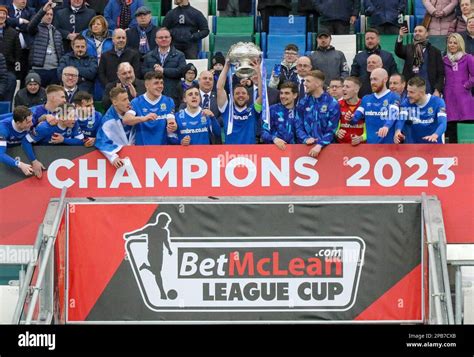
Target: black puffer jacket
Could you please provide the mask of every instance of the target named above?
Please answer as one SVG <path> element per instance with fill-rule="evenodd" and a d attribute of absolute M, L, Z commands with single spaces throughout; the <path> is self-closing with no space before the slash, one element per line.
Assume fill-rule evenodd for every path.
<path fill-rule="evenodd" d="M 4 27 L 3 38 L 0 39 L 0 51 L 5 57 L 7 67 L 9 72 L 15 72 L 15 62 L 18 61 L 21 55 L 21 47 L 18 32 L 14 29 L 10 27 Z"/>
<path fill-rule="evenodd" d="M 30 49 L 30 56 L 29 58 L 31 66 L 38 67 L 43 67 L 45 61 L 46 53 L 49 42 L 49 36 L 48 25 L 41 22 L 42 19 L 45 14 L 45 12 L 42 8 L 32 19 L 28 26 L 28 32 L 33 36 Z M 61 33 L 53 26 L 52 26 L 54 42 L 54 46 L 58 59 L 58 63 L 64 52 Z"/>
<path fill-rule="evenodd" d="M 209 35 L 208 21 L 200 11 L 189 5 L 185 6 L 179 6 L 168 12 L 163 21 L 162 26 L 168 28 L 171 32 L 173 43 L 186 45 L 186 44 L 198 42 Z"/>

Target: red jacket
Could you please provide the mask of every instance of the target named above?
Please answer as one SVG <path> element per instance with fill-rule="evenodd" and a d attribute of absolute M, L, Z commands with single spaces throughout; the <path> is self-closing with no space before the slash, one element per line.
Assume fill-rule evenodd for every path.
<path fill-rule="evenodd" d="M 363 136 L 365 142 L 366 138 L 365 127 L 365 122 L 363 119 L 359 121 L 354 125 L 349 123 L 350 121 L 345 120 L 345 116 L 347 112 L 355 113 L 361 102 L 361 98 L 355 105 L 350 105 L 342 98 L 339 102 L 340 110 L 341 114 L 338 129 L 342 129 L 346 131 L 346 133 L 342 140 L 336 137 L 338 143 L 351 143 L 352 136 Z"/>

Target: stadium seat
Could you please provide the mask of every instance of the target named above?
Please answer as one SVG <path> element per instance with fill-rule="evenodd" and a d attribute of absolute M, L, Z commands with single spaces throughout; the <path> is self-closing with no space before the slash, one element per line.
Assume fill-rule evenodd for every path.
<path fill-rule="evenodd" d="M 408 15 L 413 15 L 413 0 L 407 0 L 406 13 Z"/>
<path fill-rule="evenodd" d="M 199 76 L 200 73 L 208 69 L 208 59 L 187 59 L 186 62 L 187 64 L 192 63 L 196 68 Z"/>
<path fill-rule="evenodd" d="M 269 34 L 295 35 L 306 34 L 306 17 L 302 16 L 295 16 L 291 15 L 287 17 L 269 17 Z"/>
<path fill-rule="evenodd" d="M 217 0 L 210 0 L 209 7 L 209 15 L 213 15 L 213 16 L 217 15 Z"/>
<path fill-rule="evenodd" d="M 458 143 L 463 144 L 470 143 L 474 143 L 474 124 L 457 123 L 457 129 Z"/>
<path fill-rule="evenodd" d="M 441 51 L 443 55 L 446 51 L 447 42 L 446 44 L 447 36 L 443 35 L 430 35 L 428 39 L 430 43 Z"/>
<path fill-rule="evenodd" d="M 215 17 L 215 25 L 214 34 L 239 34 L 252 35 L 255 33 L 254 28 L 254 19 L 252 15 L 247 17 Z"/>
<path fill-rule="evenodd" d="M 1 101 L 0 104 L 0 114 L 10 113 L 11 111 L 11 102 L 7 101 Z"/>
<path fill-rule="evenodd" d="M 356 39 L 356 35 L 333 35 L 332 38 L 331 45 L 335 47 L 337 51 L 338 50 L 342 51 L 346 58 L 349 68 L 351 67 L 353 59 L 357 52 Z"/>
<path fill-rule="evenodd" d="M 306 51 L 306 34 L 296 35 L 279 35 L 269 34 L 267 37 L 267 42 L 266 51 L 267 49 L 266 58 L 277 58 L 281 60 L 285 46 L 291 43 L 297 45 L 300 50 L 300 54 L 304 54 Z"/>
<path fill-rule="evenodd" d="M 211 53 L 222 52 L 225 56 L 228 51 L 230 47 L 234 44 L 238 42 L 254 42 L 254 36 L 250 35 L 236 34 L 212 34 L 211 32 L 209 41 L 210 51 Z"/>
<path fill-rule="evenodd" d="M 161 15 L 161 1 L 157 1 L 155 2 L 149 2 L 147 5 L 151 11 L 152 16 L 155 16 L 159 18 Z"/>
<path fill-rule="evenodd" d="M 367 24 L 365 15 L 360 15 L 356 20 L 355 24 L 354 25 L 354 30 L 356 34 L 364 34 L 367 26 L 365 25 Z"/>
<path fill-rule="evenodd" d="M 207 53 L 208 52 L 210 51 L 209 40 L 209 36 L 207 36 L 201 41 L 202 47 L 202 51 Z M 213 31 L 214 17 L 216 17 L 211 15 L 209 16 L 208 17 L 208 24 L 210 31 L 211 34 Z"/>
<path fill-rule="evenodd" d="M 159 17 L 157 16 L 152 16 L 151 20 L 152 24 L 158 27 L 159 25 Z"/>

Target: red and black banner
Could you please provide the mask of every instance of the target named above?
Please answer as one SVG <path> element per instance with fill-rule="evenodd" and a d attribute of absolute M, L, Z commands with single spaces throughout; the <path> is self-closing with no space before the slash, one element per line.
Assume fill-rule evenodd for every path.
<path fill-rule="evenodd" d="M 402 201 L 344 203 L 304 202 L 238 202 L 210 200 L 205 202 L 117 203 L 71 203 L 67 210 L 68 231 L 67 322 L 130 322 L 191 321 L 195 322 L 282 321 L 401 321 L 419 322 L 423 321 L 422 292 L 422 260 L 421 203 Z"/>
<path fill-rule="evenodd" d="M 239 196 L 414 196 L 423 193 L 438 196 L 442 205 L 448 243 L 474 243 L 474 215 L 474 145 L 363 145 L 356 147 L 341 144 L 327 146 L 317 160 L 308 156 L 308 147 L 301 145 L 290 145 L 282 152 L 273 145 L 162 147 L 128 147 L 123 149 L 122 155 L 128 158 L 126 166 L 118 170 L 114 169 L 99 152 L 81 147 L 35 147 L 38 158 L 49 168 L 41 180 L 34 178 L 25 178 L 19 170 L 0 165 L 0 244 L 32 244 L 36 235 L 37 228 L 43 217 L 49 200 L 60 195 L 60 188 L 68 186 L 68 197 L 90 197 L 211 196 L 218 197 Z M 8 149 L 9 155 L 24 157 L 21 148 Z"/>

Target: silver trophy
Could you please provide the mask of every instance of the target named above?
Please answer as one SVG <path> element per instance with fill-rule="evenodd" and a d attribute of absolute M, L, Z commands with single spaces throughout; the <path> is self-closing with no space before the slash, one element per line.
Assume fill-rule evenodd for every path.
<path fill-rule="evenodd" d="M 255 71 L 251 64 L 252 60 L 257 60 L 262 57 L 262 52 L 258 46 L 251 42 L 239 42 L 233 45 L 232 45 L 228 52 L 227 56 L 230 62 L 235 68 L 235 72 L 236 76 L 242 79 L 246 79 L 252 77 L 255 73 Z"/>

